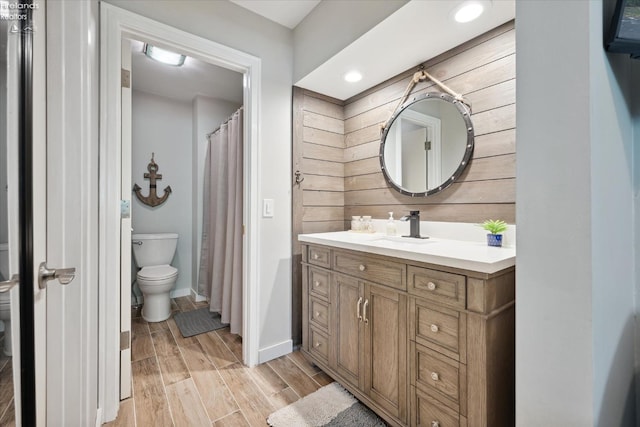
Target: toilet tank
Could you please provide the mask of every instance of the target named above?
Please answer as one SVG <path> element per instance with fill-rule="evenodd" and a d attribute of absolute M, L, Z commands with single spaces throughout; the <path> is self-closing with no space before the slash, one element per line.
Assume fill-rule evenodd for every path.
<path fill-rule="evenodd" d="M 138 267 L 142 267 L 159 265 L 169 265 L 173 259 L 177 247 L 178 233 L 151 233 L 149 234 L 132 234 L 132 244 L 134 259 Z"/>

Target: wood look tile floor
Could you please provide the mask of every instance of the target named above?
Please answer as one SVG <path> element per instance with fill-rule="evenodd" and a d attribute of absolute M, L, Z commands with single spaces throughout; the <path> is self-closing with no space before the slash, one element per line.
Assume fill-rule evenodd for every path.
<path fill-rule="evenodd" d="M 295 401 L 333 381 L 330 377 L 306 360 L 301 353 L 296 352 L 252 368 L 244 367 L 241 361 L 242 345 L 240 337 L 229 332 L 227 328 L 188 338 L 183 338 L 172 316 L 166 322 L 148 323 L 141 318 L 137 310 L 132 315 L 132 397 L 121 402 L 117 419 L 103 425 L 111 427 L 121 426 L 130 427 L 161 426 L 192 427 L 207 426 L 243 427 L 266 427 L 266 419 L 270 413 Z M 173 300 L 174 312 L 191 310 L 207 305 L 207 303 L 194 303 L 190 296 Z"/>
<path fill-rule="evenodd" d="M 1 343 L 0 345 L 0 426 L 15 426 L 14 391 L 12 357 L 5 356 L 1 349 Z"/>

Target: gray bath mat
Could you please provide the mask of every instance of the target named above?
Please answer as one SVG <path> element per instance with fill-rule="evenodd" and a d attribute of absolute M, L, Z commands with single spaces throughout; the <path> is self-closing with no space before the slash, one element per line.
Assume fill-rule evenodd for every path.
<path fill-rule="evenodd" d="M 369 409 L 357 400 L 337 382 L 332 383 L 273 413 L 267 418 L 267 425 L 274 427 L 342 427 L 346 426 L 353 427 L 385 427 L 386 423 L 378 417 Z"/>
<path fill-rule="evenodd" d="M 229 325 L 221 323 L 220 313 L 211 313 L 208 307 L 204 307 L 202 308 L 186 312 L 181 312 L 174 315 L 174 319 L 181 333 L 185 338 L 222 328 Z"/>

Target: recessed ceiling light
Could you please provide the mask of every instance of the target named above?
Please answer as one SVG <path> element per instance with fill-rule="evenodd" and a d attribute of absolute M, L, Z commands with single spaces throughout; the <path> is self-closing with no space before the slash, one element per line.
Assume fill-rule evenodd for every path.
<path fill-rule="evenodd" d="M 357 71 L 354 70 L 349 72 L 344 75 L 344 80 L 348 82 L 353 83 L 360 81 L 363 77 L 361 73 Z"/>
<path fill-rule="evenodd" d="M 484 6 L 480 2 L 474 1 L 464 3 L 458 8 L 454 11 L 454 18 L 457 22 L 464 23 L 470 22 L 476 19 L 482 14 L 484 10 Z"/>
<path fill-rule="evenodd" d="M 145 55 L 157 61 L 168 65 L 177 66 L 181 66 L 185 63 L 186 56 L 165 50 L 145 43 L 143 51 Z"/>

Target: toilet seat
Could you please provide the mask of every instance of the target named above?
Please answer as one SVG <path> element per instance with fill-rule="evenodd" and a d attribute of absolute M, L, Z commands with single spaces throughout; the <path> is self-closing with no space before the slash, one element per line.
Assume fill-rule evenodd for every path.
<path fill-rule="evenodd" d="M 177 276 L 178 272 L 176 268 L 169 265 L 162 265 L 158 266 L 151 266 L 143 267 L 137 274 L 138 279 L 141 279 L 150 282 L 157 281 L 161 281 L 173 278 Z"/>

